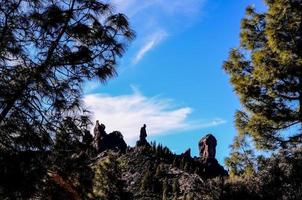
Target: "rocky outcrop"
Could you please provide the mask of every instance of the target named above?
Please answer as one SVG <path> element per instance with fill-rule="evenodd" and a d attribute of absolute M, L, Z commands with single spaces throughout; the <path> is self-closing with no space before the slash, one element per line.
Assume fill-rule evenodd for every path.
<path fill-rule="evenodd" d="M 208 134 L 202 138 L 199 142 L 199 151 L 200 157 L 204 159 L 211 158 L 215 158 L 216 154 L 216 150 L 217 142 L 216 138 L 211 134 Z"/>
<path fill-rule="evenodd" d="M 94 130 L 94 134 L 93 145 L 97 153 L 100 153 L 106 150 L 118 150 L 116 151 L 126 152 L 127 146 L 126 142 L 124 141 L 123 136 L 120 132 L 116 131 L 113 132 L 109 134 L 106 133 L 104 124 L 99 124 L 99 121 L 96 121 L 96 124 Z"/>
<path fill-rule="evenodd" d="M 181 156 L 187 158 L 191 158 L 191 149 L 190 148 L 188 149 L 183 153 L 182 152 Z"/>
<path fill-rule="evenodd" d="M 146 124 L 144 124 L 142 128 L 141 126 L 140 133 L 140 137 L 136 144 L 136 146 L 145 146 L 150 147 L 150 145 L 146 139 L 147 135 L 146 128 Z"/>
<path fill-rule="evenodd" d="M 198 144 L 199 148 L 199 154 L 200 156 L 199 161 L 204 168 L 203 170 L 204 174 L 208 177 L 223 176 L 227 176 L 228 174 L 226 170 L 219 164 L 215 157 L 216 155 L 216 151 L 217 141 L 215 137 L 211 134 L 207 134 L 206 136 L 202 137 Z"/>

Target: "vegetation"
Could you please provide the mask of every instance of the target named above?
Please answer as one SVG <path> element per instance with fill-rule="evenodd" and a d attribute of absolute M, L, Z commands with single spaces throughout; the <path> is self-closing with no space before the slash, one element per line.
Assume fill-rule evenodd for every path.
<path fill-rule="evenodd" d="M 224 69 L 230 76 L 231 83 L 239 97 L 244 109 L 236 112 L 235 119 L 236 126 L 240 136 L 247 135 L 251 136 L 257 148 L 273 150 L 279 148 L 284 148 L 300 143 L 302 136 L 301 128 L 302 120 L 302 72 L 301 67 L 302 53 L 302 33 L 301 29 L 302 11 L 302 5 L 301 1 L 286 0 L 287 1 L 271 0 L 265 0 L 269 10 L 265 13 L 258 13 L 251 7 L 246 8 L 246 15 L 241 24 L 241 32 L 240 36 L 241 40 L 240 48 L 231 50 L 229 58 L 224 64 Z M 296 131 L 293 135 L 288 135 L 286 131 L 289 127 L 294 127 Z"/>
<path fill-rule="evenodd" d="M 291 0 L 282 1 L 276 0 L 265 0 L 268 10 L 264 13 L 257 13 L 253 7 L 246 8 L 246 15 L 241 22 L 241 43 L 239 48 L 231 50 L 229 58 L 224 64 L 224 69 L 230 76 L 230 81 L 239 96 L 243 109 L 235 113 L 235 122 L 238 132 L 231 147 L 232 151 L 225 163 L 229 170 L 231 177 L 222 184 L 216 182 L 209 193 L 214 194 L 210 197 L 229 199 L 302 199 L 301 186 L 302 176 L 298 170 L 301 164 L 302 112 L 302 24 L 302 2 Z M 266 150 L 266 156 L 262 156 L 262 150 Z"/>
<path fill-rule="evenodd" d="M 0 177 L 12 177 L 0 181 L 0 194 L 4 193 L 14 199 L 30 197 L 36 195 L 37 191 L 42 191 L 44 186 L 41 182 L 47 178 L 47 170 L 56 170 L 55 176 L 66 176 L 75 173 L 79 173 L 87 163 L 87 157 L 83 156 L 75 157 L 75 153 L 79 155 L 83 148 L 82 139 L 90 124 L 88 111 L 81 105 L 82 85 L 85 80 L 98 79 L 101 83 L 116 75 L 115 69 L 117 58 L 123 54 L 125 49 L 134 36 L 125 15 L 113 12 L 111 5 L 100 1 L 90 0 L 49 1 L 41 0 L 14 0 L 10 1 L 0 0 L 0 132 L 0 158 L 1 166 Z M 14 175 L 16 171 L 10 170 L 10 166 L 16 165 L 20 167 L 21 178 Z M 30 181 L 26 179 L 35 180 L 40 181 Z"/>
<path fill-rule="evenodd" d="M 126 152 L 106 149 L 98 154 L 92 144 L 93 139 L 88 130 L 90 124 L 89 113 L 81 104 L 82 84 L 85 80 L 98 79 L 101 83 L 116 75 L 115 69 L 118 57 L 123 55 L 125 49 L 134 36 L 125 15 L 114 12 L 109 4 L 95 0 L 68 0 L 64 1 L 28 0 L 0 0 L 0 175 L 0 199 L 121 199 L 186 200 L 193 199 L 214 200 L 222 199 L 235 200 L 243 199 L 264 200 L 268 199 L 297 200 L 302 199 L 302 68 L 302 2 L 298 0 L 265 0 L 267 11 L 262 13 L 257 12 L 253 7 L 248 7 L 241 24 L 240 46 L 230 51 L 229 57 L 222 67 L 230 77 L 230 81 L 239 97 L 243 108 L 235 113 L 235 122 L 238 132 L 231 147 L 231 152 L 225 163 L 229 171 L 229 176 L 225 176 L 225 170 L 220 166 L 215 158 L 193 158 L 187 154 L 176 155 L 162 145 L 148 142 L 136 147 L 128 147 Z M 121 133 L 117 136 L 122 140 Z"/>
<path fill-rule="evenodd" d="M 71 130 L 68 134 L 71 138 L 73 131 L 77 138 L 89 123 L 87 112 L 81 105 L 81 87 L 84 80 L 96 78 L 102 82 L 115 75 L 116 58 L 122 55 L 127 44 L 134 36 L 133 32 L 130 28 L 126 17 L 122 14 L 112 12 L 111 5 L 99 1 L 89 0 L 51 1 L 37 0 L 33 1 L 23 0 L 0 1 L 0 29 L 1 33 L 0 56 L 1 67 L 0 72 L 0 88 L 1 92 L 0 101 L 1 112 L 0 117 L 0 148 L 5 151 L 40 150 L 52 149 L 56 135 L 62 128 L 67 132 L 72 122 L 78 131 Z M 68 120 L 69 127 L 65 127 L 65 120 Z"/>

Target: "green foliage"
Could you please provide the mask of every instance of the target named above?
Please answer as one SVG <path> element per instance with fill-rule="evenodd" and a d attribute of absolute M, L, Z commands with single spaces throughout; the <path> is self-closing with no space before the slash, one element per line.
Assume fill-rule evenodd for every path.
<path fill-rule="evenodd" d="M 229 170 L 229 174 L 231 177 L 236 176 L 251 176 L 255 173 L 257 166 L 257 160 L 252 147 L 247 140 L 247 136 L 236 136 L 233 143 L 231 146 L 231 151 L 230 156 L 228 156 L 225 160 L 225 164 L 226 166 Z"/>
<path fill-rule="evenodd" d="M 146 170 L 148 171 L 145 171 L 143 177 L 141 181 L 141 192 L 149 190 L 149 192 L 152 188 L 153 184 L 153 180 L 152 173 L 151 174 L 150 170 Z"/>
<path fill-rule="evenodd" d="M 168 200 L 168 194 L 170 189 L 168 183 L 167 179 L 165 178 L 163 182 L 163 193 L 162 200 Z"/>
<path fill-rule="evenodd" d="M 159 164 L 156 169 L 155 177 L 160 178 L 163 174 L 163 165 L 161 164 Z"/>
<path fill-rule="evenodd" d="M 206 199 L 218 199 L 239 200 L 243 199 L 252 200 L 264 200 L 268 199 L 281 200 L 287 199 L 298 200 L 302 198 L 302 174 L 301 170 L 302 164 L 302 153 L 301 148 L 291 148 L 293 149 L 282 150 L 268 158 L 261 158 L 258 162 L 257 171 L 251 176 L 237 176 L 229 178 L 225 180 L 216 178 L 217 179 L 208 180 L 206 184 L 207 186 L 203 192 Z"/>
<path fill-rule="evenodd" d="M 54 170 L 60 176 L 67 179 L 80 181 L 84 187 L 87 182 L 86 178 L 92 180 L 90 171 L 87 167 L 88 159 L 86 154 L 88 150 L 87 140 L 82 143 L 83 136 L 87 133 L 90 124 L 89 113 L 82 104 L 82 85 L 85 80 L 98 80 L 103 83 L 110 78 L 116 75 L 116 60 L 123 55 L 125 49 L 134 36 L 133 32 L 130 27 L 126 15 L 114 12 L 111 5 L 101 1 L 83 0 L 52 1 L 36 0 L 0 0 L 0 122 L 0 151 L 13 156 L 13 160 L 28 153 L 34 154 L 24 163 L 21 159 L 19 164 L 26 163 L 26 167 L 21 166 L 20 184 L 24 180 L 28 180 L 28 184 L 38 189 L 41 181 L 47 179 L 46 170 Z M 9 179 L 2 179 L 0 190 L 9 192 L 9 188 L 4 187 L 9 185 Z M 5 169 L 12 163 L 0 161 L 1 166 Z M 31 188 L 26 191 L 26 197 L 32 195 L 35 191 Z M 22 196 L 23 191 L 19 191 L 17 184 L 16 191 Z M 6 172 L 2 171 L 1 176 L 5 176 Z M 30 181 L 33 177 L 37 182 Z M 34 177 L 32 171 L 37 173 Z M 33 170 L 28 169 L 29 165 Z"/>
<path fill-rule="evenodd" d="M 258 13 L 251 7 L 246 8 L 246 16 L 242 19 L 240 36 L 241 40 L 240 48 L 231 50 L 229 58 L 224 64 L 225 71 L 229 74 L 231 82 L 236 92 L 239 96 L 243 107 L 242 111 L 237 111 L 235 118 L 236 126 L 241 137 L 246 134 L 250 135 L 253 139 L 257 148 L 264 149 L 270 149 L 283 148 L 287 146 L 301 141 L 302 135 L 301 131 L 302 115 L 302 72 L 301 68 L 302 64 L 302 33 L 301 29 L 302 11 L 302 2 L 288 0 L 284 1 L 278 0 L 267 0 L 266 2 L 268 9 L 266 13 Z M 289 136 L 284 132 L 290 127 L 294 127 L 295 133 Z"/>
<path fill-rule="evenodd" d="M 174 179 L 172 187 L 172 191 L 174 195 L 177 195 L 179 191 L 179 186 L 178 179 Z"/>
<path fill-rule="evenodd" d="M 4 150 L 20 151 L 27 150 L 43 150 L 52 148 L 56 135 L 59 131 L 61 122 L 67 118 L 72 118 L 76 126 L 79 121 L 88 121 L 88 114 L 81 104 L 82 84 L 85 80 L 97 79 L 103 82 L 115 75 L 116 59 L 123 54 L 125 48 L 134 35 L 125 15 L 113 12 L 109 4 L 98 1 L 79 1 L 75 0 L 61 1 L 42 1 L 14 0 L 10 1 L 0 0 L 0 7 L 0 87 L 0 148 Z"/>
<path fill-rule="evenodd" d="M 114 199 L 118 200 L 123 198 L 123 183 L 121 180 L 121 176 L 119 166 L 119 164 L 114 156 L 108 155 L 110 156 L 105 159 L 107 160 L 100 161 L 97 165 L 93 166 L 94 175 L 93 186 L 93 194 L 95 199 L 102 199 L 107 200 Z"/>

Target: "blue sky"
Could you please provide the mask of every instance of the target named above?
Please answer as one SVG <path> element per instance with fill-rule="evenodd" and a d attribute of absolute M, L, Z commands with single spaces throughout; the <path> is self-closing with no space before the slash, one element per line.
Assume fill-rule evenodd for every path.
<path fill-rule="evenodd" d="M 229 147 L 236 132 L 233 122 L 234 113 L 240 106 L 238 99 L 228 81 L 228 77 L 222 69 L 222 63 L 227 57 L 230 49 L 238 46 L 239 42 L 240 19 L 244 16 L 246 6 L 253 5 L 259 10 L 265 9 L 262 0 L 153 0 L 111 0 L 116 9 L 127 14 L 131 24 L 137 35 L 136 39 L 132 42 L 124 56 L 118 62 L 118 77 L 110 80 L 105 86 L 96 81 L 87 82 L 84 88 L 85 95 L 84 100 L 86 104 L 93 112 L 93 120 L 97 119 L 106 125 L 107 132 L 118 130 L 122 132 L 126 140 L 130 145 L 134 144 L 138 137 L 140 128 L 143 123 L 147 123 L 148 139 L 167 146 L 176 153 L 181 153 L 190 147 L 194 156 L 198 155 L 198 140 L 207 133 L 211 133 L 218 139 L 217 152 L 217 158 L 221 164 L 229 152 Z"/>

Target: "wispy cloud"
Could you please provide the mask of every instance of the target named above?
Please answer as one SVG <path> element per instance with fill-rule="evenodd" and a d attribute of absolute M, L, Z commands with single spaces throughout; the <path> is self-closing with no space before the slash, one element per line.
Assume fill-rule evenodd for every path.
<path fill-rule="evenodd" d="M 164 31 L 159 31 L 155 33 L 154 33 L 139 50 L 136 55 L 133 61 L 134 64 L 138 63 L 144 56 L 145 54 L 161 42 L 167 35 L 168 34 Z"/>
<path fill-rule="evenodd" d="M 147 97 L 142 94 L 136 89 L 135 89 L 132 94 L 116 96 L 105 94 L 90 94 L 85 96 L 84 101 L 90 110 L 93 111 L 93 120 L 99 120 L 106 125 L 107 132 L 118 130 L 122 132 L 127 142 L 131 144 L 138 139 L 140 127 L 145 123 L 147 124 L 148 134 L 153 135 L 165 134 L 173 132 L 184 131 L 216 126 L 217 126 L 226 122 L 221 119 L 199 120 L 190 121 L 189 116 L 192 112 L 192 108 L 188 107 L 176 107 L 172 100 L 160 97 L 161 96 L 153 97 Z"/>
<path fill-rule="evenodd" d="M 201 18 L 202 10 L 204 4 L 207 0 L 172 0 L 174 1 L 166 0 L 106 0 L 113 4 L 117 11 L 125 13 L 130 19 L 130 21 L 137 34 L 137 38 L 131 46 L 132 49 L 134 49 L 131 61 L 135 66 L 144 56 L 147 53 L 153 48 L 157 47 L 167 35 L 172 36 L 176 33 L 183 30 Z"/>
<path fill-rule="evenodd" d="M 200 7 L 204 4 L 205 0 L 175 0 L 171 1 L 167 0 L 151 0 L 153 1 L 147 0 L 109 0 L 119 11 L 127 13 L 130 18 L 134 17 L 135 15 L 139 15 L 147 10 L 155 8 L 160 12 L 170 14 L 183 14 L 192 16 L 199 13 L 200 11 Z"/>

